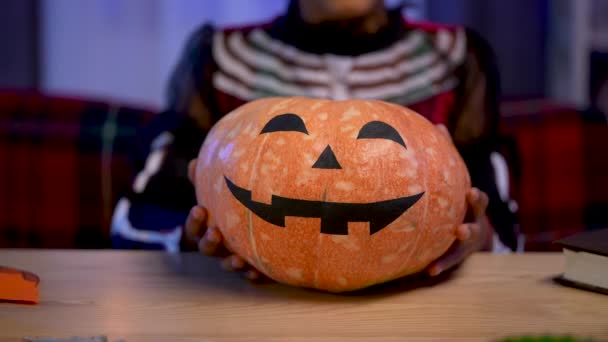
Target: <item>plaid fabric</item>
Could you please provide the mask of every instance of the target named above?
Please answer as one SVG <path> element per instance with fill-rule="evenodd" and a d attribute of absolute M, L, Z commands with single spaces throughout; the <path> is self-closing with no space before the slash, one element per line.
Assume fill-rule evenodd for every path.
<path fill-rule="evenodd" d="M 99 102 L 47 97 L 39 94 L 20 92 L 0 92 L 0 177 L 0 247 L 77 248 L 101 248 L 109 246 L 109 226 L 113 208 L 119 196 L 129 186 L 131 174 L 128 156 L 133 150 L 136 130 L 152 116 L 151 112 L 116 106 Z"/>
<path fill-rule="evenodd" d="M 515 168 L 513 193 L 518 202 L 521 230 L 526 239 L 525 250 L 559 250 L 558 246 L 551 244 L 555 240 L 583 230 L 608 227 L 608 142 L 608 126 L 604 117 L 593 111 L 581 112 L 546 101 L 511 101 L 503 105 L 505 130 L 515 138 L 517 153 L 511 158 Z"/>

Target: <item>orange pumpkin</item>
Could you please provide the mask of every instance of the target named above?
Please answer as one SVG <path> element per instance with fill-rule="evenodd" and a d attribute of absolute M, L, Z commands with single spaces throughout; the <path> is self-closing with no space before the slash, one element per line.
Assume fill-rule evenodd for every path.
<path fill-rule="evenodd" d="M 216 225 L 225 237 L 227 246 L 269 277 L 282 283 L 337 292 L 359 289 L 420 271 L 444 253 L 454 241 L 454 228 L 463 221 L 466 209 L 465 193 L 470 187 L 469 173 L 457 150 L 438 128 L 420 115 L 403 107 L 379 101 L 348 100 L 335 101 L 295 97 L 261 99 L 243 105 L 221 119 L 209 133 L 201 149 L 196 167 L 195 180 L 197 199 L 210 212 L 210 225 Z"/>

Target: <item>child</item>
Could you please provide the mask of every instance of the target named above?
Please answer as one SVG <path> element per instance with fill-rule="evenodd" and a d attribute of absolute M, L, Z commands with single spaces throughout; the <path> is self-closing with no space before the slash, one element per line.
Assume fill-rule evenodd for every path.
<path fill-rule="evenodd" d="M 205 25 L 192 36 L 170 83 L 170 105 L 145 134 L 151 143 L 143 152 L 147 157 L 135 179 L 131 192 L 119 201 L 114 215 L 112 229 L 113 247 L 178 250 L 192 240 L 204 254 L 222 257 L 227 269 L 244 271 L 251 279 L 261 275 L 240 257 L 227 250 L 222 243 L 223 238 L 216 227 L 206 227 L 206 210 L 197 206 L 193 187 L 188 178 L 188 165 L 197 155 L 206 133 L 221 117 L 242 104 L 261 97 L 298 95 L 343 100 L 351 97 L 379 99 L 410 107 L 435 123 L 445 125 L 468 166 L 474 187 L 467 196 L 471 209 L 472 218 L 456 230 L 457 242 L 445 255 L 430 266 L 428 272 L 435 275 L 456 264 L 477 250 L 516 250 L 516 221 L 504 176 L 509 174 L 503 159 L 497 151 L 499 80 L 492 52 L 486 43 L 476 34 L 464 28 L 414 24 L 403 19 L 400 8 L 387 10 L 382 0 L 292 0 L 286 13 L 267 24 L 224 30 Z"/>

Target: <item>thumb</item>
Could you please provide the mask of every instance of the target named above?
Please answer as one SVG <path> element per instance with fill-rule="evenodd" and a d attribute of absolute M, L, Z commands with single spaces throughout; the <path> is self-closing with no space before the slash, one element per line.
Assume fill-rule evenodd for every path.
<path fill-rule="evenodd" d="M 445 125 L 440 123 L 441 124 L 437 124 L 436 126 L 441 133 L 451 142 L 453 142 L 452 138 L 448 129 Z"/>
<path fill-rule="evenodd" d="M 190 161 L 188 165 L 188 178 L 190 181 L 190 182 L 194 184 L 195 183 L 196 169 L 197 159 L 195 158 Z"/>

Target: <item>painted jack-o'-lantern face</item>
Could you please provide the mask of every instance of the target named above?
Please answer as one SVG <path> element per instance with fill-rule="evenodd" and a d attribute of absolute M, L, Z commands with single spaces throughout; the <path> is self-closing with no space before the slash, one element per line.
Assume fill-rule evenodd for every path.
<path fill-rule="evenodd" d="M 229 247 L 271 278 L 284 283 L 333 291 L 353 290 L 419 271 L 445 252 L 454 239 L 452 229 L 463 220 L 466 207 L 465 194 L 471 183 L 465 166 L 451 142 L 428 121 L 412 111 L 385 102 L 352 100 L 339 102 L 301 98 L 271 98 L 251 102 L 232 112 L 215 125 L 202 146 L 196 170 L 195 181 L 198 201 L 210 211 L 211 225 L 217 225 L 226 238 Z"/>
<path fill-rule="evenodd" d="M 251 192 L 236 185 L 226 177 L 226 182 L 233 195 L 245 206 L 259 217 L 268 222 L 281 227 L 285 226 L 285 216 L 321 218 L 321 233 L 346 235 L 348 231 L 347 222 L 370 222 L 370 234 L 374 234 L 393 221 L 422 197 L 423 192 L 409 196 L 369 203 L 343 203 L 289 198 L 273 195 L 271 204 L 260 203 L 251 200 Z M 271 119 L 262 129 L 261 134 L 275 132 L 298 132 L 308 135 L 308 132 L 303 121 L 298 115 L 289 113 L 279 115 Z M 357 139 L 388 139 L 406 148 L 405 144 L 397 131 L 389 125 L 380 121 L 373 121 L 364 125 L 359 132 Z M 342 169 L 329 144 L 311 167 L 319 169 L 336 170 Z"/>

